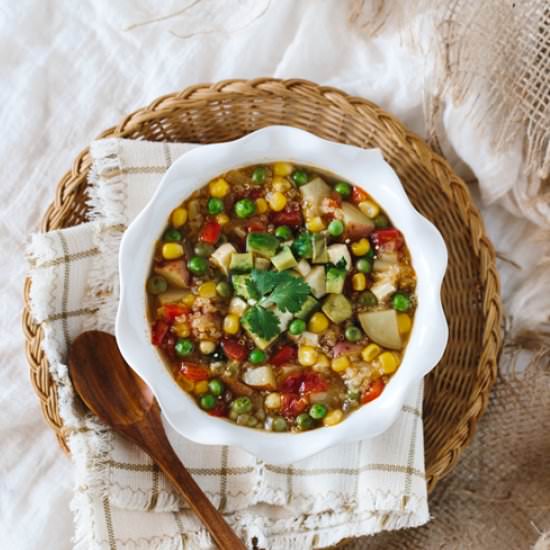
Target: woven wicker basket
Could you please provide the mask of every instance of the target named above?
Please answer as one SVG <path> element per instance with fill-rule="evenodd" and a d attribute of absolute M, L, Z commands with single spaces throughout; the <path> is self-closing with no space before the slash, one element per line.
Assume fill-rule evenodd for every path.
<path fill-rule="evenodd" d="M 424 402 L 424 418 L 426 469 L 429 490 L 450 470 L 473 435 L 477 421 L 487 405 L 489 390 L 496 377 L 496 367 L 501 341 L 501 309 L 494 251 L 484 232 L 483 224 L 463 182 L 453 173 L 447 163 L 415 135 L 408 131 L 393 117 L 366 100 L 349 96 L 338 90 L 299 80 L 258 79 L 251 81 L 227 81 L 212 85 L 198 85 L 158 99 L 149 106 L 125 117 L 119 125 L 104 132 L 100 137 L 117 136 L 134 139 L 207 143 L 231 140 L 267 125 L 284 124 L 304 129 L 326 139 L 363 147 L 378 147 L 398 174 L 416 208 L 436 225 L 446 241 L 449 251 L 449 266 L 443 287 L 442 296 L 450 330 L 449 344 L 442 361 L 427 378 Z M 68 452 L 63 424 L 58 411 L 56 388 L 49 374 L 47 361 L 41 349 L 42 330 L 31 318 L 28 301 L 30 282 L 26 281 L 23 320 L 31 379 L 40 401 L 46 420 L 54 430 L 62 447 Z M 86 197 L 87 177 L 90 161 L 88 150 L 84 150 L 58 184 L 55 198 L 42 219 L 42 230 L 47 231 L 77 224 L 87 220 Z"/>

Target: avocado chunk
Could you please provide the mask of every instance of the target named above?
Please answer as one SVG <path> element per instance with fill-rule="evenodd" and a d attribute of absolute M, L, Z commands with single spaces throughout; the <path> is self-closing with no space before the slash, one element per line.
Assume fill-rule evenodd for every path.
<path fill-rule="evenodd" d="M 298 264 L 292 252 L 288 246 L 285 246 L 281 252 L 271 258 L 271 261 L 277 270 L 278 271 L 283 271 L 297 266 Z"/>
<path fill-rule="evenodd" d="M 250 251 L 246 253 L 232 253 L 229 267 L 231 271 L 238 273 L 245 273 L 250 271 L 253 269 L 254 263 L 253 255 Z"/>
<path fill-rule="evenodd" d="M 363 329 L 369 338 L 376 343 L 382 346 L 390 349 L 399 350 L 403 347 L 403 342 L 399 330 L 396 311 L 391 309 L 380 311 L 364 312 L 358 315 L 359 320 Z"/>
<path fill-rule="evenodd" d="M 271 265 L 269 260 L 267 258 L 257 257 L 254 262 L 254 266 L 256 270 L 265 271 L 269 269 Z"/>
<path fill-rule="evenodd" d="M 305 278 L 306 283 L 310 286 L 312 294 L 316 298 L 320 298 L 327 293 L 326 284 L 326 279 L 324 266 L 315 266 Z"/>
<path fill-rule="evenodd" d="M 337 294 L 341 294 L 343 290 L 345 282 L 347 272 L 343 269 L 333 266 L 328 269 L 326 276 L 326 289 L 327 293 Z"/>
<path fill-rule="evenodd" d="M 317 300 L 313 296 L 308 296 L 305 301 L 302 307 L 294 316 L 299 319 L 305 320 L 312 315 L 314 311 L 318 308 L 319 304 Z"/>
<path fill-rule="evenodd" d="M 269 309 L 275 314 L 279 320 L 279 334 L 278 334 L 267 340 L 262 338 L 253 332 L 250 328 L 246 312 L 241 319 L 241 324 L 242 326 L 249 336 L 254 342 L 257 347 L 263 350 L 267 349 L 279 336 L 283 332 L 287 329 L 289 323 L 293 316 L 288 312 L 280 312 L 277 308 L 273 307 Z"/>
<path fill-rule="evenodd" d="M 318 234 L 314 234 L 312 238 L 312 263 L 316 264 L 325 263 L 329 262 L 329 257 L 327 249 L 327 244 L 326 237 L 322 235 Z"/>
<path fill-rule="evenodd" d="M 350 253 L 347 246 L 344 244 L 334 244 L 327 248 L 329 260 L 332 264 L 336 265 L 343 259 L 345 262 L 347 272 L 351 269 L 352 265 L 352 261 Z"/>
<path fill-rule="evenodd" d="M 337 324 L 349 319 L 352 315 L 352 306 L 346 297 L 341 294 L 330 294 L 324 302 L 322 306 L 322 310 L 331 321 Z"/>
<path fill-rule="evenodd" d="M 247 252 L 254 252 L 261 256 L 268 258 L 275 256 L 280 244 L 279 240 L 273 234 L 262 232 L 255 232 L 247 234 L 246 247 Z"/>
<path fill-rule="evenodd" d="M 232 276 L 231 281 L 236 295 L 241 297 L 247 300 L 251 299 L 255 299 L 256 297 L 251 295 L 248 282 L 252 280 L 250 274 L 237 274 Z"/>

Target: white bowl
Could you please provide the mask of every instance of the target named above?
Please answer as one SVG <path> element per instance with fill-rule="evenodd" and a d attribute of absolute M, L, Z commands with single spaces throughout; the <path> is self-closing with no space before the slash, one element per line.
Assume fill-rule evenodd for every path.
<path fill-rule="evenodd" d="M 203 146 L 190 151 L 177 160 L 166 173 L 152 199 L 127 230 L 121 244 L 119 262 L 121 293 L 116 322 L 116 336 L 119 347 L 126 361 L 151 387 L 167 420 L 183 436 L 197 443 L 238 446 L 270 464 L 288 464 L 307 457 L 336 444 L 373 437 L 388 429 L 398 416 L 412 383 L 418 381 L 435 366 L 443 354 L 448 339 L 448 328 L 441 304 L 440 289 L 447 263 L 447 251 L 443 240 L 436 228 L 413 208 L 396 174 L 376 149 L 367 150 L 324 140 L 304 131 L 284 126 L 274 126 L 259 130 L 235 141 Z M 416 291 L 418 302 L 412 331 L 401 365 L 379 398 L 357 410 L 338 425 L 302 433 L 276 433 L 251 429 L 208 415 L 176 384 L 156 349 L 150 344 L 150 331 L 146 311 L 145 283 L 150 269 L 155 241 L 161 234 L 172 209 L 214 177 L 228 170 L 248 165 L 272 162 L 282 160 L 325 169 L 363 188 L 380 204 L 404 235 L 417 277 Z"/>

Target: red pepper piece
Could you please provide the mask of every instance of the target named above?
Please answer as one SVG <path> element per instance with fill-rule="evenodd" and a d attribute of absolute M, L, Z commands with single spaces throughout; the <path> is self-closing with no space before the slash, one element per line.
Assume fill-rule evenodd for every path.
<path fill-rule="evenodd" d="M 277 366 L 287 363 L 292 362 L 296 359 L 297 355 L 297 351 L 295 347 L 291 345 L 285 345 L 280 348 L 271 358 L 269 361 L 270 364 Z"/>
<path fill-rule="evenodd" d="M 282 393 L 281 396 L 281 411 L 284 416 L 289 417 L 294 417 L 302 413 L 307 408 L 308 404 L 308 400 L 298 394 L 294 393 Z"/>
<path fill-rule="evenodd" d="M 380 378 L 371 383 L 369 387 L 363 394 L 361 398 L 361 403 L 365 404 L 372 401 L 380 396 L 385 386 L 384 381 Z"/>
<path fill-rule="evenodd" d="M 170 327 L 168 323 L 163 320 L 156 320 L 152 328 L 152 344 L 156 346 L 160 346 L 164 340 L 168 331 Z"/>
<path fill-rule="evenodd" d="M 284 379 L 281 384 L 279 388 L 281 392 L 287 393 L 298 394 L 301 386 L 303 382 L 304 378 L 303 374 L 299 373 L 295 374 L 291 374 Z"/>
<path fill-rule="evenodd" d="M 388 229 L 382 229 L 376 230 L 371 233 L 371 237 L 375 245 L 380 247 L 395 249 L 399 249 L 403 246 L 404 242 L 403 236 L 399 230 L 394 228 Z"/>
<path fill-rule="evenodd" d="M 317 373 L 313 372 L 307 372 L 303 375 L 303 379 L 300 385 L 299 390 L 300 393 L 308 393 L 313 392 L 313 393 L 325 391 L 328 389 L 328 385 L 326 381 L 322 376 Z"/>
<path fill-rule="evenodd" d="M 222 341 L 221 345 L 224 352 L 226 356 L 230 359 L 237 361 L 242 362 L 246 359 L 248 355 L 248 351 L 246 347 L 234 339 L 227 338 Z"/>
<path fill-rule="evenodd" d="M 177 316 L 188 314 L 190 311 L 189 307 L 182 304 L 166 304 L 163 306 L 161 306 L 161 315 L 164 320 L 172 323 Z"/>
<path fill-rule="evenodd" d="M 256 219 L 252 218 L 248 223 L 246 227 L 248 232 L 250 233 L 255 232 L 265 232 L 267 228 L 266 224 L 262 221 L 256 218 Z"/>
<path fill-rule="evenodd" d="M 360 188 L 356 186 L 353 186 L 352 192 L 351 199 L 353 203 L 358 204 L 364 201 L 369 200 L 369 196 L 365 191 Z"/>
<path fill-rule="evenodd" d="M 203 366 L 199 363 L 186 362 L 182 362 L 180 370 L 180 374 L 189 380 L 194 381 L 199 381 L 208 380 L 209 376 L 209 372 L 207 368 Z"/>
<path fill-rule="evenodd" d="M 223 401 L 219 400 L 218 401 L 216 405 L 212 410 L 208 411 L 208 414 L 212 416 L 219 417 L 223 417 L 227 416 L 227 409 L 226 405 Z"/>
<path fill-rule="evenodd" d="M 303 224 L 303 219 L 301 211 L 297 210 L 292 210 L 286 209 L 279 212 L 270 212 L 270 221 L 275 225 L 287 225 L 291 227 L 299 226 Z"/>
<path fill-rule="evenodd" d="M 222 228 L 220 224 L 213 220 L 208 220 L 202 228 L 200 233 L 199 238 L 202 242 L 213 245 L 217 242 L 220 236 Z"/>

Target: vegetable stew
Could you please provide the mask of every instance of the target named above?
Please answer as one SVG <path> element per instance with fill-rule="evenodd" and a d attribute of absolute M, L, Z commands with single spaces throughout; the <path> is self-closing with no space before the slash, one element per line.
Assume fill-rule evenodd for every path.
<path fill-rule="evenodd" d="M 222 417 L 243 426 L 278 432 L 294 432 L 335 425 L 356 409 L 378 398 L 399 366 L 414 320 L 416 279 L 404 238 L 380 206 L 362 189 L 316 168 L 280 162 L 230 171 L 208 183 L 173 210 L 156 248 L 146 289 L 148 293 L 152 344 L 158 348 L 178 384 L 210 415 Z"/>

